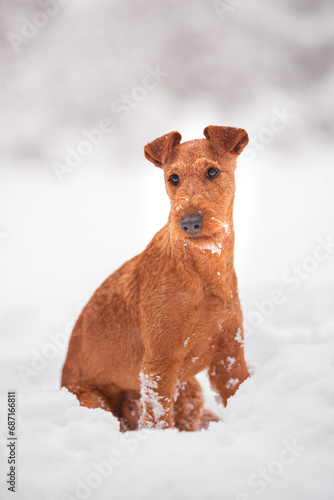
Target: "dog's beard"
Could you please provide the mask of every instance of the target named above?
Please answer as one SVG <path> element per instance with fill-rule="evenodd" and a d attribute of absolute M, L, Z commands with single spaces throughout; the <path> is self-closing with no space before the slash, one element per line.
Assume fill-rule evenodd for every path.
<path fill-rule="evenodd" d="M 209 254 L 220 256 L 224 245 L 223 246 L 224 241 L 225 231 L 217 231 L 212 234 L 200 234 L 200 233 L 193 235 L 188 234 L 184 234 L 179 230 L 176 235 L 172 236 L 172 239 L 177 246 L 186 248 L 205 253 L 211 253 Z"/>
<path fill-rule="evenodd" d="M 209 252 L 212 254 L 221 255 L 223 244 L 222 239 L 216 236 L 210 236 L 212 237 L 204 236 L 197 236 L 199 237 L 185 238 L 184 241 L 184 246 L 190 247 L 196 250 L 203 251 L 204 253 Z"/>

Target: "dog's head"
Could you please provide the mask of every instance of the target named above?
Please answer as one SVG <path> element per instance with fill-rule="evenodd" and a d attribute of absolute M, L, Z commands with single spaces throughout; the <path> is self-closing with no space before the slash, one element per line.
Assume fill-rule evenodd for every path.
<path fill-rule="evenodd" d="M 169 221 L 172 234 L 176 239 L 198 244 L 221 239 L 224 235 L 229 233 L 232 220 L 232 215 L 235 186 L 234 174 L 237 158 L 248 142 L 248 136 L 245 130 L 231 127 L 209 126 L 204 129 L 205 139 L 199 139 L 180 144 L 181 136 L 178 132 L 171 132 L 146 145 L 144 149 L 145 157 L 157 166 L 164 170 L 166 189 L 171 202 L 171 209 Z"/>

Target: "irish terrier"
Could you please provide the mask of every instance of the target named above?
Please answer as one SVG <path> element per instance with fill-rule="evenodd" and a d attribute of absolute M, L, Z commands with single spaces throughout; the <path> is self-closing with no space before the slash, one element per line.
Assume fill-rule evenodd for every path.
<path fill-rule="evenodd" d="M 167 224 L 157 233 L 144 251 L 117 270 L 99 287 L 83 310 L 73 330 L 62 376 L 62 385 L 75 394 L 82 405 L 92 408 L 100 407 L 113 413 L 119 419 L 122 431 L 148 427 L 163 428 L 176 427 L 181 430 L 194 431 L 208 426 L 209 421 L 218 419 L 204 408 L 201 388 L 194 375 L 207 368 L 211 386 L 220 394 L 223 405 L 249 375 L 244 357 L 242 315 L 238 295 L 237 280 L 234 268 L 234 243 L 233 212 L 236 159 L 248 142 L 248 134 L 242 129 L 209 125 L 204 131 L 205 139 L 194 140 L 180 144 L 181 136 L 178 132 L 171 132 L 146 145 L 144 149 L 146 158 L 163 170 L 167 193 L 172 204 Z"/>

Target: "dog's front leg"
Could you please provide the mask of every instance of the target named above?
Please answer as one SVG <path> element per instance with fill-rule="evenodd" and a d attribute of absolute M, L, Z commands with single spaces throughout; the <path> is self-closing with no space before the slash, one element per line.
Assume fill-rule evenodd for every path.
<path fill-rule="evenodd" d="M 145 356 L 143 361 L 142 370 L 140 374 L 141 392 L 141 409 L 140 428 L 153 427 L 161 429 L 171 427 L 173 427 L 173 414 L 174 396 L 176 388 L 178 368 L 179 364 L 176 359 L 168 356 L 164 352 L 157 353 L 151 352 L 149 356 Z"/>
<path fill-rule="evenodd" d="M 216 354 L 209 368 L 208 372 L 211 385 L 219 394 L 224 405 L 226 405 L 228 398 L 234 394 L 242 382 L 249 377 L 249 374 L 246 362 L 244 358 L 244 352 L 243 343 L 244 339 L 242 323 L 242 314 L 240 308 L 237 302 L 235 309 L 232 309 L 230 321 L 225 322 L 219 338 L 217 342 Z"/>
<path fill-rule="evenodd" d="M 225 406 L 229 397 L 234 395 L 240 384 L 250 376 L 242 353 L 237 353 L 235 350 L 229 353 L 225 351 L 212 363 L 209 369 L 209 377 L 211 385 L 218 393 L 220 395 L 223 405 Z"/>
<path fill-rule="evenodd" d="M 141 410 L 140 427 L 168 428 L 174 426 L 173 417 L 174 397 L 185 354 L 185 344 L 186 332 L 191 332 L 196 318 L 191 301 L 188 308 L 185 302 L 186 294 L 181 294 L 183 302 L 181 308 L 175 298 L 175 282 L 178 277 L 174 275 L 170 286 L 170 276 L 156 277 L 157 282 L 149 282 L 150 287 L 142 290 L 142 295 L 145 299 L 147 294 L 149 298 L 148 302 L 142 301 L 140 313 L 140 325 L 144 350 L 140 375 L 141 391 Z M 184 313 L 184 309 L 188 310 L 186 316 Z M 152 298 L 152 288 L 155 292 Z"/>

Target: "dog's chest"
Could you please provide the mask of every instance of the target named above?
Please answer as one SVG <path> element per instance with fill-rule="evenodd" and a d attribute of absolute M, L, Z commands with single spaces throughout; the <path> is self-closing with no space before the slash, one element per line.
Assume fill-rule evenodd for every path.
<path fill-rule="evenodd" d="M 189 330 L 185 334 L 183 342 L 185 353 L 184 364 L 184 371 L 193 371 L 197 373 L 199 371 L 209 364 L 213 357 L 217 346 L 217 342 L 223 334 L 223 326 L 225 322 L 229 317 L 230 313 L 229 304 L 220 298 L 216 297 L 206 297 L 199 306 L 195 319 Z"/>

